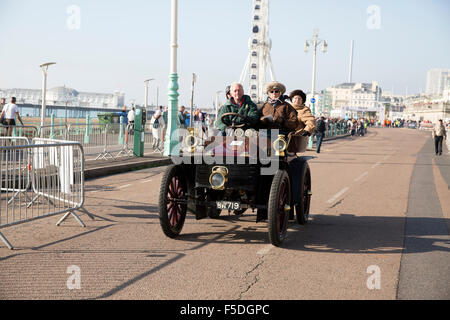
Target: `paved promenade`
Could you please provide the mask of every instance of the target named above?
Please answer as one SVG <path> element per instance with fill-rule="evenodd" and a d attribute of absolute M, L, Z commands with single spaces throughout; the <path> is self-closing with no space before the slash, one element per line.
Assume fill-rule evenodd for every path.
<path fill-rule="evenodd" d="M 150 167 L 167 160 L 155 155 L 139 159 L 126 159 L 112 164 L 148 168 L 103 176 L 99 162 L 87 163 L 86 197 L 85 208 L 96 217 L 93 221 L 84 214 L 79 214 L 88 227 L 83 228 L 71 217 L 59 227 L 54 226 L 59 217 L 50 217 L 1 230 L 17 248 L 11 251 L 0 242 L 0 299 L 228 299 L 233 300 L 296 299 L 450 299 L 450 281 L 450 156 L 446 147 L 444 156 L 435 157 L 430 133 L 415 129 L 371 129 L 365 137 L 339 139 L 323 143 L 321 155 L 309 150 L 305 155 L 315 157 L 309 161 L 312 173 L 312 190 L 311 217 L 308 225 L 300 226 L 291 220 L 286 241 L 280 248 L 269 245 L 266 222 L 256 223 L 255 214 L 248 210 L 242 217 L 223 215 L 218 219 L 197 220 L 188 215 L 182 234 L 175 240 L 165 237 L 160 228 L 158 214 L 158 192 L 164 167 Z M 380 271 L 379 287 L 370 286 L 371 269 Z M 75 274 L 79 274 L 79 287 L 74 279 Z"/>

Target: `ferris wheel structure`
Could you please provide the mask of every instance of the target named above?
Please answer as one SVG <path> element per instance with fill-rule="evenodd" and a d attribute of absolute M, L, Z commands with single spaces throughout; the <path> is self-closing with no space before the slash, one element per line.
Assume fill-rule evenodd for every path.
<path fill-rule="evenodd" d="M 264 91 L 264 87 L 266 83 L 267 69 L 269 70 L 271 81 L 275 81 L 275 76 L 271 59 L 270 52 L 272 46 L 272 42 L 268 35 L 269 27 L 269 0 L 253 0 L 252 30 L 252 34 L 248 42 L 249 52 L 245 65 L 240 78 L 240 83 L 245 84 L 248 79 L 248 89 L 247 91 L 253 101 L 258 102 L 264 101 L 265 94 Z"/>

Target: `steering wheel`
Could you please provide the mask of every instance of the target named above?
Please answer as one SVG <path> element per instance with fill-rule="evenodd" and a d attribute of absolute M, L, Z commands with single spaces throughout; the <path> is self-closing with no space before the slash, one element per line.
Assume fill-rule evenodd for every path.
<path fill-rule="evenodd" d="M 225 113 L 220 117 L 221 122 L 225 124 L 224 119 L 224 117 L 229 116 L 238 116 L 243 119 L 244 119 L 245 116 L 238 113 L 230 112 L 229 113 Z M 229 127 L 233 129 L 237 128 L 241 128 L 245 126 L 246 125 L 245 123 L 236 125 L 234 121 L 235 120 L 233 120 L 231 125 L 227 125 L 227 127 Z"/>

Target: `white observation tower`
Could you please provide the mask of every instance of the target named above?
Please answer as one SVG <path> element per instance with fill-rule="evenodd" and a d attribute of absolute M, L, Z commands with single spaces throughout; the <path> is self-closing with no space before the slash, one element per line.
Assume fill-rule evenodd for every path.
<path fill-rule="evenodd" d="M 266 81 L 267 66 L 269 66 L 271 81 L 275 81 L 275 77 L 270 55 L 270 50 L 272 46 L 272 41 L 268 38 L 269 22 L 269 0 L 253 0 L 252 33 L 252 35 L 249 40 L 249 54 L 240 78 L 240 83 L 244 84 L 247 77 L 248 77 L 248 88 L 247 92 L 255 103 L 262 102 L 265 96 L 264 92 L 264 88 Z"/>

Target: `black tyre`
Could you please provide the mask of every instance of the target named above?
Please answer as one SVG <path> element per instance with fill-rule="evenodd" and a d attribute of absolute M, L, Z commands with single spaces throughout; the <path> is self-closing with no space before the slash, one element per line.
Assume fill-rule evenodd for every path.
<path fill-rule="evenodd" d="M 275 175 L 272 182 L 269 198 L 268 207 L 268 218 L 269 240 L 273 246 L 278 246 L 280 245 L 286 237 L 291 200 L 290 181 L 288 173 L 283 170 L 279 170 Z"/>
<path fill-rule="evenodd" d="M 187 186 L 185 178 L 181 168 L 175 165 L 171 165 L 166 170 L 162 178 L 159 197 L 159 213 L 160 223 L 163 231 L 166 236 L 172 238 L 176 238 L 180 233 L 183 227 L 185 221 L 187 209 Z"/>
<path fill-rule="evenodd" d="M 207 210 L 208 217 L 213 219 L 217 219 L 219 218 L 222 211 L 222 210 L 215 208 L 208 208 L 208 212 Z"/>
<path fill-rule="evenodd" d="M 302 225 L 307 223 L 309 216 L 311 196 L 311 178 L 310 169 L 308 164 L 309 163 L 305 162 L 301 169 L 300 182 L 300 191 L 299 202 L 295 207 L 297 222 Z"/>

